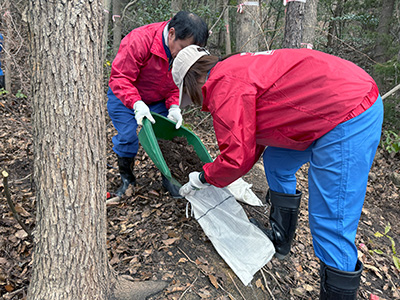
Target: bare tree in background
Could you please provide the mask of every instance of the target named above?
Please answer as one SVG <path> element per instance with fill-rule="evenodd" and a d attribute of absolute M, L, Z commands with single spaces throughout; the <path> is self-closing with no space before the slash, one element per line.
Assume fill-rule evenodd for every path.
<path fill-rule="evenodd" d="M 83 1 L 67 1 L 63 3 L 37 0 L 29 1 L 32 74 L 31 82 L 33 103 L 34 153 L 34 175 L 37 193 L 36 197 L 37 205 L 35 234 L 35 245 L 32 264 L 32 274 L 27 299 L 34 300 L 76 300 L 143 299 L 165 287 L 165 282 L 135 282 L 118 277 L 109 264 L 106 249 L 106 214 L 105 197 L 106 193 L 105 116 L 103 107 L 102 64 L 102 29 L 103 23 L 102 0 Z"/>
<path fill-rule="evenodd" d="M 112 18 L 113 22 L 113 57 L 114 59 L 119 49 L 120 43 L 121 43 L 122 35 L 121 13 L 122 5 L 121 0 L 113 0 L 112 3 L 112 8 L 113 14 Z"/>
<path fill-rule="evenodd" d="M 257 25 L 259 14 L 259 6 L 247 5 L 243 5 L 242 1 L 240 0 L 238 2 L 238 13 L 236 16 L 237 25 L 236 36 L 236 51 L 239 52 L 244 51 L 253 52 L 257 52 L 259 49 L 258 45 L 259 35 L 260 30 L 258 24 Z M 252 2 L 257 2 L 256 0 Z"/>
<path fill-rule="evenodd" d="M 314 41 L 315 39 L 315 30 L 317 23 L 317 14 L 318 0 L 307 0 L 305 7 L 302 38 L 302 45 L 300 46 L 307 48 L 313 48 Z"/>
<path fill-rule="evenodd" d="M 285 29 L 283 47 L 286 48 L 300 48 L 302 42 L 303 24 L 305 8 L 305 3 L 298 1 L 291 1 L 287 3 L 285 25 Z"/>
<path fill-rule="evenodd" d="M 183 0 L 171 0 L 171 11 L 173 17 L 177 12 L 178 12 L 182 10 L 182 4 Z"/>

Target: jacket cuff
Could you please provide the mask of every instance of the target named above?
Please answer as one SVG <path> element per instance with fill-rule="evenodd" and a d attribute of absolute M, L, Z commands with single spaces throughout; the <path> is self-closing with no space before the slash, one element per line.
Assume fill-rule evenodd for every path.
<path fill-rule="evenodd" d="M 200 182 L 204 184 L 208 182 L 206 181 L 205 177 L 205 173 L 203 170 L 201 173 L 200 171 L 199 178 Z"/>

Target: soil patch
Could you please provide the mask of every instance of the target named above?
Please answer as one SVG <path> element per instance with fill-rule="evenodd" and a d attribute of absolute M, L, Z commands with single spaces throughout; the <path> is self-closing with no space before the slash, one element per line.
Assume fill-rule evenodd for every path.
<path fill-rule="evenodd" d="M 191 172 L 196 171 L 201 171 L 204 163 L 200 159 L 196 153 L 193 146 L 188 143 L 186 137 L 175 137 L 171 140 L 160 139 L 159 144 L 160 148 L 167 165 L 171 172 L 172 177 L 174 177 L 177 181 L 183 185 L 188 181 L 188 176 Z"/>

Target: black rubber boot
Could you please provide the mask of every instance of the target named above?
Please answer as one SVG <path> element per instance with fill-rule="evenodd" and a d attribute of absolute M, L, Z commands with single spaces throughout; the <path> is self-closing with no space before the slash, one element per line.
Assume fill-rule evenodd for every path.
<path fill-rule="evenodd" d="M 162 177 L 162 185 L 170 194 L 173 198 L 178 198 L 176 199 L 183 198 L 179 193 L 179 191 L 180 187 L 175 185 L 166 177 L 162 174 L 161 173 Z"/>
<path fill-rule="evenodd" d="M 352 300 L 357 299 L 358 289 L 360 284 L 361 274 L 363 269 L 363 265 L 360 260 L 357 260 L 355 271 L 349 272 L 342 271 L 326 265 L 325 263 L 321 262 L 320 273 L 320 300 Z"/>
<path fill-rule="evenodd" d="M 267 201 L 269 200 L 271 204 L 270 215 L 270 222 L 271 228 L 265 232 L 274 245 L 276 251 L 275 256 L 279 259 L 284 259 L 289 254 L 294 236 L 297 224 L 299 207 L 302 193 L 296 189 L 296 194 L 290 194 L 280 193 L 269 190 L 267 194 Z"/>
<path fill-rule="evenodd" d="M 120 197 L 125 194 L 126 189 L 131 185 L 134 186 L 136 182 L 136 179 L 132 171 L 132 169 L 134 158 L 132 157 L 119 157 L 118 155 L 118 165 L 121 178 L 121 185 L 118 189 L 115 194 Z"/>

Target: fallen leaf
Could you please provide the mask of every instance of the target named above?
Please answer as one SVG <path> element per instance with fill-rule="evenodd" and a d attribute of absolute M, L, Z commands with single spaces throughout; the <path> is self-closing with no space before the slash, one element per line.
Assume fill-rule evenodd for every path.
<path fill-rule="evenodd" d="M 15 236 L 20 239 L 23 239 L 27 237 L 28 235 L 25 230 L 21 230 L 23 229 L 20 230 L 15 233 Z"/>
<path fill-rule="evenodd" d="M 178 240 L 180 239 L 178 238 L 169 238 L 171 239 L 167 239 L 162 241 L 166 246 L 170 246 L 171 245 Z"/>
<path fill-rule="evenodd" d="M 218 289 L 219 286 L 218 285 L 217 278 L 216 280 L 215 276 L 211 275 L 208 275 L 209 278 L 211 283 L 213 284 L 216 289 Z"/>

